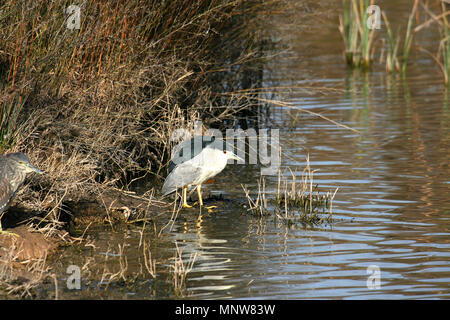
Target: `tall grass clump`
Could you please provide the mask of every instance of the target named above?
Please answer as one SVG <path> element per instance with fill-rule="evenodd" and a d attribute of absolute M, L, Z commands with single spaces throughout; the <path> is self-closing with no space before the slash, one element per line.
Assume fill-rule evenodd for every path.
<path fill-rule="evenodd" d="M 414 32 L 412 28 L 413 24 L 413 20 L 415 16 L 417 9 L 417 0 L 413 7 L 412 11 L 409 16 L 404 38 L 402 51 L 401 56 L 399 60 L 400 34 L 399 30 L 395 36 L 392 30 L 391 26 L 387 17 L 383 11 L 382 16 L 385 23 L 388 41 L 388 45 L 386 57 L 386 70 L 389 74 L 394 71 L 400 71 L 404 74 L 405 73 L 411 48 L 413 37 Z"/>
<path fill-rule="evenodd" d="M 449 85 L 450 67 L 450 30 L 447 17 L 444 13 L 442 19 L 443 24 L 440 30 L 440 35 L 441 39 L 438 53 L 436 61 L 437 61 L 439 65 L 444 77 L 444 81 L 446 85 Z M 443 12 L 445 12 L 445 7 L 442 3 Z"/>
<path fill-rule="evenodd" d="M 250 62 L 261 59 L 259 39 L 250 27 L 260 23 L 260 11 L 273 2 L 235 0 L 165 1 L 100 1 L 88 0 L 79 4 L 81 16 L 79 29 L 67 28 L 67 9 L 73 1 L 47 1 L 41 0 L 0 3 L 0 52 L 1 138 L 2 152 L 25 151 L 46 174 L 36 180 L 41 192 L 39 209 L 61 203 L 62 197 L 74 200 L 99 195 L 104 188 L 128 189 L 131 182 L 150 174 L 156 174 L 165 166 L 169 154 L 171 134 L 175 129 L 188 127 L 199 119 L 211 124 L 235 112 L 236 106 L 243 108 L 254 104 L 247 96 L 223 95 L 224 91 L 256 85 L 261 73 L 249 67 Z M 24 89 L 28 99 L 19 98 Z"/>
<path fill-rule="evenodd" d="M 373 5 L 373 0 L 370 1 L 366 0 L 343 0 L 343 17 L 341 14 L 339 17 L 340 24 L 339 29 L 344 41 L 345 51 L 345 58 L 348 65 L 354 67 L 359 67 L 366 69 L 370 67 L 372 60 L 373 53 L 372 46 L 374 37 L 375 29 L 368 26 L 367 22 L 369 15 L 368 11 L 369 5 Z"/>
<path fill-rule="evenodd" d="M 318 187 L 313 178 L 315 170 L 311 169 L 308 156 L 306 165 L 300 177 L 291 171 L 291 176 L 284 177 L 279 170 L 277 187 L 275 195 L 269 195 L 266 191 L 266 181 L 262 175 L 258 185 L 258 190 L 256 197 L 252 197 L 248 189 L 243 187 L 248 203 L 248 211 L 261 217 L 268 217 L 273 216 L 289 225 L 297 223 L 304 225 L 319 225 L 325 222 L 331 223 L 333 211 L 332 202 L 338 190 L 323 192 L 319 191 Z"/>

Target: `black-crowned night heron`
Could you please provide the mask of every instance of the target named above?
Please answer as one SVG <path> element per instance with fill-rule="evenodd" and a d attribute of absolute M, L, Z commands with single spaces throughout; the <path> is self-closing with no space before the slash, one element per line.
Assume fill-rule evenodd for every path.
<path fill-rule="evenodd" d="M 188 205 L 186 199 L 187 187 L 196 186 L 198 195 L 198 200 L 201 207 L 203 203 L 201 192 L 201 184 L 221 172 L 226 166 L 228 159 L 242 160 L 232 152 L 233 148 L 223 140 L 212 136 L 196 136 L 175 146 L 172 155 L 172 159 L 169 164 L 169 173 L 165 180 L 162 190 L 164 196 L 174 192 L 179 188 L 183 188 L 183 202 L 182 206 L 189 208 L 193 206 Z M 208 211 L 216 206 L 207 207 Z"/>
<path fill-rule="evenodd" d="M 0 157 L 0 220 L 4 211 L 7 210 L 12 202 L 17 191 L 24 181 L 27 173 L 32 172 L 42 173 L 39 169 L 32 165 L 27 155 L 23 153 L 10 153 Z M 8 232 L 3 231 L 1 225 L 1 220 L 0 223 L 0 233 L 13 234 Z"/>

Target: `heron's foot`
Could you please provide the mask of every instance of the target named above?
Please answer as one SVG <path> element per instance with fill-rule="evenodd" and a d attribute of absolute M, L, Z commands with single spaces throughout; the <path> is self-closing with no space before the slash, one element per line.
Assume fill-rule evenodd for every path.
<path fill-rule="evenodd" d="M 21 237 L 18 234 L 0 229 L 0 235 L 6 235 L 13 236 L 19 238 Z"/>
<path fill-rule="evenodd" d="M 183 203 L 182 206 L 184 208 L 191 208 L 194 207 L 186 203 Z"/>

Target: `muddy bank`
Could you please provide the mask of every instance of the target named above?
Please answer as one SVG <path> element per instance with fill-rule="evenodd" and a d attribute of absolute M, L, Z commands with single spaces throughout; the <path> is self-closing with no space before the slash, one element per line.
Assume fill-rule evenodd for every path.
<path fill-rule="evenodd" d="M 20 225 L 6 230 L 10 233 L 0 235 L 0 296 L 8 297 L 12 296 L 23 296 L 31 291 L 30 290 L 43 282 L 47 278 L 49 268 L 47 265 L 47 259 L 56 252 L 60 246 L 70 241 L 70 237 L 67 231 L 61 230 L 53 230 L 50 232 L 39 231 L 27 225 Z"/>
<path fill-rule="evenodd" d="M 126 193 L 120 190 L 105 190 L 96 198 L 77 201 L 64 201 L 57 216 L 58 220 L 51 224 L 47 218 L 47 213 L 28 211 L 21 206 L 13 207 L 8 210 L 2 219 L 3 228 L 7 233 L 0 235 L 0 249 L 11 252 L 15 252 L 14 256 L 19 260 L 37 259 L 42 258 L 56 248 L 62 242 L 78 236 L 77 231 L 89 225 L 96 224 L 132 222 L 141 219 L 150 219 L 159 215 L 163 209 L 169 207 L 169 203 L 149 198 L 140 197 L 130 192 Z"/>
<path fill-rule="evenodd" d="M 95 199 L 86 199 L 76 202 L 67 201 L 63 203 L 70 211 L 70 218 L 69 222 L 71 225 L 84 226 L 93 223 L 102 223 L 129 222 L 141 218 L 145 218 L 149 219 L 159 214 L 163 208 L 166 208 L 171 205 L 166 202 L 150 198 L 140 197 L 133 193 L 120 190 L 105 190 Z"/>
<path fill-rule="evenodd" d="M 52 237 L 46 237 L 45 234 L 34 231 L 33 229 L 24 225 L 23 225 L 6 230 L 12 234 L 0 234 L 0 258 L 3 262 L 6 259 L 11 258 L 17 262 L 22 262 L 34 259 L 42 259 L 55 251 L 59 244 L 68 234 L 64 232 L 59 232 L 60 238 Z"/>
<path fill-rule="evenodd" d="M 64 202 L 58 216 L 60 220 L 49 222 L 44 213 L 28 211 L 20 205 L 11 207 L 9 211 L 5 213 L 2 222 L 4 229 L 7 233 L 0 235 L 0 295 L 7 295 L 12 292 L 21 295 L 48 279 L 48 270 L 52 268 L 47 262 L 58 250 L 71 245 L 85 242 L 84 233 L 89 226 L 108 224 L 112 226 L 118 223 L 131 223 L 138 220 L 151 219 L 159 215 L 168 204 L 160 201 L 143 198 L 130 193 L 125 193 L 119 190 L 109 190 L 103 192 L 97 199 L 85 200 L 77 202 Z"/>

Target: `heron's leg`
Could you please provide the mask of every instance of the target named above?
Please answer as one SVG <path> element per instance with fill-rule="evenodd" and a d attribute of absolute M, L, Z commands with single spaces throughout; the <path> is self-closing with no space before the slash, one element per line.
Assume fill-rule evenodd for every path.
<path fill-rule="evenodd" d="M 1 224 L 1 220 L 0 223 L 0 235 L 5 234 L 3 235 L 8 235 L 12 236 L 21 237 L 17 234 L 12 232 L 7 231 L 3 231 Z"/>
<path fill-rule="evenodd" d="M 203 202 L 201 194 L 201 185 L 199 185 L 198 184 L 197 189 L 199 200 L 200 206 L 203 206 Z M 205 207 L 210 213 L 214 211 L 212 209 L 217 208 L 217 206 L 216 206 L 207 206 Z"/>
<path fill-rule="evenodd" d="M 182 207 L 187 208 L 192 208 L 192 206 L 188 205 L 187 202 L 186 198 L 187 196 L 187 186 L 183 187 L 183 202 Z"/>
<path fill-rule="evenodd" d="M 200 184 L 198 185 L 197 186 L 198 199 L 199 199 L 200 206 L 203 206 L 203 202 L 201 192 L 201 184 Z"/>

